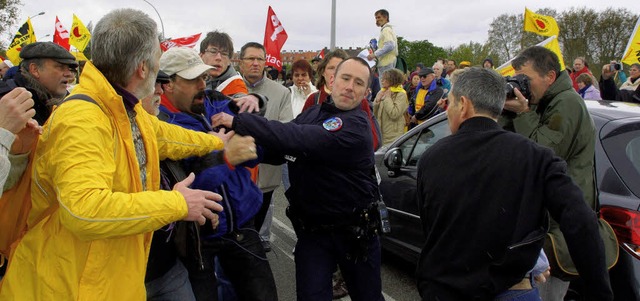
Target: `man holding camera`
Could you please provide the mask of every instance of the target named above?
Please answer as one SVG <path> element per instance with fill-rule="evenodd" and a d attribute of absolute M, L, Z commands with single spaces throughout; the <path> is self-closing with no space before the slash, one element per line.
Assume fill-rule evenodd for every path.
<path fill-rule="evenodd" d="M 618 88 L 615 82 L 615 78 L 617 74 L 622 73 L 621 68 L 621 63 L 613 62 L 603 66 L 600 81 L 601 94 L 602 99 L 611 100 L 640 103 L 640 64 L 636 63 L 631 65 L 629 69 L 630 75 L 628 79 Z"/>
<path fill-rule="evenodd" d="M 535 46 L 523 50 L 512 62 L 516 75 L 524 75 L 528 80 L 529 88 L 514 89 L 516 99 L 507 99 L 504 109 L 516 113 L 515 117 L 509 117 L 515 132 L 523 135 L 544 146 L 551 148 L 556 154 L 567 162 L 568 173 L 576 184 L 580 187 L 584 195 L 584 200 L 591 209 L 595 208 L 595 199 L 596 191 L 594 174 L 595 127 L 583 100 L 573 88 L 571 79 L 566 71 L 560 70 L 559 59 L 555 53 L 543 47 Z M 542 300 L 562 300 L 570 283 L 554 277 L 552 269 L 552 277 L 540 287 Z M 560 235 L 559 225 L 552 219 L 550 228 L 550 232 L 555 232 Z M 531 93 L 520 93 L 527 90 Z"/>

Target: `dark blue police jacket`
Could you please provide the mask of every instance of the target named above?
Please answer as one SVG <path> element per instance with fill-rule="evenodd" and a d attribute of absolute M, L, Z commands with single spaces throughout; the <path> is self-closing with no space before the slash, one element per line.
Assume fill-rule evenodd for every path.
<path fill-rule="evenodd" d="M 348 111 L 340 110 L 334 106 L 330 97 L 327 102 L 315 106 L 303 112 L 291 122 L 285 123 L 270 121 L 259 116 L 242 113 L 235 117 L 232 128 L 239 134 L 254 136 L 257 144 L 263 147 L 264 155 L 263 162 L 273 164 L 288 163 L 291 186 L 285 193 L 290 202 L 291 207 L 305 224 L 310 226 L 321 225 L 350 225 L 356 223 L 354 211 L 365 208 L 372 202 L 377 191 L 377 183 L 373 175 L 374 157 L 372 147 L 372 135 L 366 114 L 358 107 Z"/>

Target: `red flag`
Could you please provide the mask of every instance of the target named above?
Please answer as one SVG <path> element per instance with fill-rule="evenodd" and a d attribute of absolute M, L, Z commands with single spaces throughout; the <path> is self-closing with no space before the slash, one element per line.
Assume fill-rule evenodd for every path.
<path fill-rule="evenodd" d="M 163 52 L 173 47 L 184 47 L 193 48 L 196 44 L 200 38 L 201 34 L 202 33 L 199 33 L 194 35 L 186 37 L 179 38 L 163 41 L 160 45 Z"/>
<path fill-rule="evenodd" d="M 289 37 L 283 27 L 270 5 L 268 11 L 265 32 L 264 42 L 263 44 L 266 50 L 266 66 L 271 66 L 280 71 L 282 70 L 281 51 L 283 45 L 287 39 Z"/>
<path fill-rule="evenodd" d="M 70 48 L 69 39 L 69 33 L 67 30 L 59 20 L 57 16 L 56 15 L 55 29 L 53 37 L 53 42 L 61 46 L 67 50 L 71 49 Z"/>
<path fill-rule="evenodd" d="M 318 58 L 323 59 L 324 59 L 325 54 L 324 53 L 325 49 L 323 48 L 317 55 Z"/>

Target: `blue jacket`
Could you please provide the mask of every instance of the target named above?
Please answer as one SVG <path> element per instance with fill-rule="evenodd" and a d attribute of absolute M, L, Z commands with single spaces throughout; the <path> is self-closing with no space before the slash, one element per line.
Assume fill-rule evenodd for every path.
<path fill-rule="evenodd" d="M 259 159 L 248 161 L 232 169 L 226 164 L 220 164 L 202 169 L 204 163 L 202 159 L 193 157 L 182 161 L 186 172 L 196 172 L 196 178 L 190 188 L 210 191 L 220 194 L 223 198 L 221 204 L 225 209 L 219 213 L 219 225 L 216 230 L 212 230 L 209 223 L 202 227 L 201 234 L 204 238 L 213 238 L 221 236 L 242 227 L 255 216 L 262 204 L 262 193 L 258 187 L 251 179 L 250 172 L 246 167 L 254 167 L 259 163 Z M 205 98 L 204 104 L 205 108 L 205 115 L 201 116 L 180 112 L 172 112 L 164 106 L 159 107 L 161 111 L 170 116 L 167 122 L 197 131 L 208 132 L 213 130 L 210 124 L 211 116 L 223 111 L 235 116 L 234 110 L 230 109 L 230 99 L 215 99 Z M 258 146 L 258 153 L 261 154 L 261 150 Z"/>
<path fill-rule="evenodd" d="M 240 114 L 233 120 L 233 129 L 239 134 L 253 136 L 258 144 L 264 148 L 264 163 L 281 164 L 287 160 L 290 176 L 291 186 L 285 193 L 290 202 L 290 209 L 307 225 L 346 225 L 355 223 L 353 212 L 366 207 L 376 200 L 377 182 L 373 176 L 374 156 L 372 148 L 372 135 L 367 117 L 363 110 L 357 108 L 347 111 L 338 110 L 329 98 L 326 102 L 312 107 L 298 115 L 292 122 L 286 123 L 272 121 L 249 114 Z"/>

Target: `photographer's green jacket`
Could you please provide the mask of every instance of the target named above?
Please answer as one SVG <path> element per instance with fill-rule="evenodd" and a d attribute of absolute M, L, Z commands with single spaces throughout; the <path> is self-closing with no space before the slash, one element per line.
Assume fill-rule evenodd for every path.
<path fill-rule="evenodd" d="M 515 131 L 537 142 L 554 150 L 555 154 L 567 161 L 569 175 L 582 190 L 587 203 L 591 208 L 595 208 L 595 199 L 596 191 L 594 175 L 595 129 L 594 123 L 589 114 L 583 99 L 573 89 L 571 80 L 566 71 L 562 71 L 556 80 L 545 93 L 537 106 L 532 106 L 530 111 L 519 115 L 512 120 Z"/>

